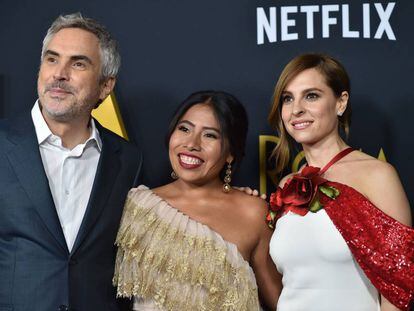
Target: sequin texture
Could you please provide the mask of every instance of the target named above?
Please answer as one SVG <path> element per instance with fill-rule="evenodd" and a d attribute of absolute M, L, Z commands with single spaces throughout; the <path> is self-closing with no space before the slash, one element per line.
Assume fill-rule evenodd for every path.
<path fill-rule="evenodd" d="M 326 184 L 339 190 L 341 194 L 334 200 L 321 195 L 321 202 L 330 218 L 345 240 L 357 262 L 378 291 L 394 305 L 403 310 L 409 310 L 414 298 L 414 229 L 404 225 L 387 215 L 379 209 L 360 193 L 351 187 L 335 182 L 330 182 Z"/>

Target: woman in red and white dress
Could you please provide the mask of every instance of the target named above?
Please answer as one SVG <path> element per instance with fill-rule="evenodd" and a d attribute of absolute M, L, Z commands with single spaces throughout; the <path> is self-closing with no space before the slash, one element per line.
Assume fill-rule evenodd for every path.
<path fill-rule="evenodd" d="M 282 179 L 278 189 L 271 197 L 271 207 L 268 217 L 269 225 L 276 228 L 270 243 L 270 253 L 282 277 L 283 288 L 278 301 L 277 311 L 314 310 L 365 310 L 408 310 L 414 295 L 414 232 L 411 227 L 411 215 L 408 201 L 396 171 L 390 164 L 376 159 L 360 151 L 350 148 L 339 133 L 348 133 L 350 117 L 350 82 L 344 67 L 336 60 L 329 56 L 317 54 L 305 54 L 297 57 L 290 61 L 284 69 L 276 85 L 269 122 L 279 132 L 280 140 L 273 153 L 276 159 L 277 170 L 281 172 L 288 164 L 290 147 L 293 140 L 302 145 L 307 164 L 296 174 L 292 174 Z"/>

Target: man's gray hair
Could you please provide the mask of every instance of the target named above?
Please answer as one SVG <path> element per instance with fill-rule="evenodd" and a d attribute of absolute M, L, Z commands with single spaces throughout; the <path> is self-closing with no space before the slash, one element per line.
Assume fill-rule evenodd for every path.
<path fill-rule="evenodd" d="M 99 41 L 101 61 L 101 81 L 103 81 L 110 77 L 116 77 L 120 66 L 121 61 L 117 45 L 117 43 L 104 26 L 93 19 L 84 17 L 79 12 L 72 14 L 59 16 L 52 24 L 48 30 L 43 42 L 41 58 L 42 61 L 47 50 L 47 47 L 54 35 L 59 31 L 66 28 L 78 28 L 92 33 L 97 37 Z"/>

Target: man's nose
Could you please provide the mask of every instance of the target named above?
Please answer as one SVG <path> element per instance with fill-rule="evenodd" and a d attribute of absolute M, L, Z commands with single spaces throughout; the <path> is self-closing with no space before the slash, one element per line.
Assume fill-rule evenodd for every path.
<path fill-rule="evenodd" d="M 69 80 L 70 74 L 69 65 L 64 63 L 60 63 L 56 65 L 54 69 L 53 78 L 56 80 Z"/>

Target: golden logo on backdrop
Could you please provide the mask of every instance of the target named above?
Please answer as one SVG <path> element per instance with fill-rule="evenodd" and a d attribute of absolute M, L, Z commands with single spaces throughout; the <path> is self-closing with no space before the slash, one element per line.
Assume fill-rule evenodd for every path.
<path fill-rule="evenodd" d="M 275 146 L 279 141 L 279 137 L 271 135 L 259 135 L 259 156 L 260 186 L 260 193 L 267 193 L 267 185 L 268 179 L 275 188 L 279 181 L 275 168 L 268 167 L 268 158 L 271 152 Z M 291 172 L 297 172 L 299 169 L 301 163 L 304 159 L 304 153 L 305 152 L 301 151 L 294 156 L 294 157 L 290 168 Z M 386 162 L 386 158 L 383 149 L 381 148 L 377 157 L 378 159 Z M 271 189 L 272 191 L 275 189 Z"/>
<path fill-rule="evenodd" d="M 111 93 L 97 108 L 92 111 L 92 116 L 104 127 L 118 135 L 128 140 L 128 136 L 123 122 L 119 107 L 116 100 L 114 93 Z"/>

